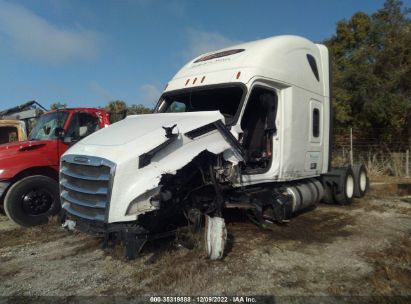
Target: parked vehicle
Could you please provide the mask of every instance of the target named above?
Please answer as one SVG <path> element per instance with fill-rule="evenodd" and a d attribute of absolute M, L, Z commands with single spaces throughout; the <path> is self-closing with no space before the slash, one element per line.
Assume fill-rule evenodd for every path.
<path fill-rule="evenodd" d="M 43 113 L 47 111 L 44 107 L 35 101 L 30 101 L 21 105 L 4 110 L 0 111 L 0 144 L 17 141 L 23 141 L 27 139 L 27 135 L 29 132 L 29 126 L 35 123 L 36 118 L 43 114 Z"/>
<path fill-rule="evenodd" d="M 0 120 L 0 144 L 1 144 L 18 141 L 23 141 L 27 139 L 26 126 L 25 122 L 24 121 L 14 120 Z"/>
<path fill-rule="evenodd" d="M 47 222 L 48 216 L 56 214 L 62 209 L 59 197 L 58 177 L 60 156 L 72 145 L 90 134 L 109 125 L 108 115 L 103 109 L 83 108 L 75 108 L 71 109 L 55 110 L 42 115 L 35 124 L 27 141 L 8 143 L 0 145 L 0 205 L 11 220 L 22 226 L 32 226 Z"/>
<path fill-rule="evenodd" d="M 199 226 L 205 214 L 207 250 L 210 259 L 223 257 L 226 232 L 222 211 L 227 208 L 242 208 L 257 221 L 288 221 L 295 213 L 317 204 L 322 200 L 332 203 L 351 204 L 353 197 L 362 197 L 367 190 L 368 180 L 364 166 L 331 169 L 332 116 L 330 97 L 329 57 L 327 47 L 296 36 L 280 36 L 242 44 L 200 56 L 187 63 L 168 84 L 158 102 L 154 114 L 131 116 L 107 129 L 86 138 L 63 155 L 60 170 L 61 201 L 68 218 L 66 223 L 79 229 L 104 235 L 107 239 L 118 240 L 125 244 L 128 258 L 134 258 L 147 240 L 164 230 L 171 221 L 184 214 L 189 222 Z"/>

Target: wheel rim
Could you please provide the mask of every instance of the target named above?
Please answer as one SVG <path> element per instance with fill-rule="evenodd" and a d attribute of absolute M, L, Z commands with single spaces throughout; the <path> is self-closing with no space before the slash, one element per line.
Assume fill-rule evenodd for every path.
<path fill-rule="evenodd" d="M 351 174 L 347 176 L 346 183 L 346 195 L 348 199 L 352 198 L 354 191 L 354 179 L 352 175 Z"/>
<path fill-rule="evenodd" d="M 38 215 L 46 213 L 50 209 L 52 205 L 54 200 L 53 196 L 47 189 L 41 188 L 33 189 L 22 195 L 22 203 L 24 211 L 29 215 Z"/>
<path fill-rule="evenodd" d="M 364 192 L 366 188 L 367 180 L 366 172 L 362 171 L 360 175 L 360 188 L 361 192 Z"/>

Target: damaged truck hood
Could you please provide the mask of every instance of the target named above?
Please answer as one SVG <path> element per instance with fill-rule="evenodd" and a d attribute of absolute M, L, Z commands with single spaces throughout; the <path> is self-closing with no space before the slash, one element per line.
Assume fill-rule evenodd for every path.
<path fill-rule="evenodd" d="M 167 141 L 165 128 L 175 126 L 171 132 L 178 135 L 179 139 L 185 143 L 186 136 L 181 136 L 187 133 L 218 121 L 224 122 L 224 116 L 218 111 L 203 111 L 205 112 L 171 113 L 162 113 L 128 116 L 127 118 L 97 132 L 90 135 L 72 147 L 69 151 L 70 155 L 76 153 L 95 156 L 105 158 L 117 164 L 124 162 L 127 158 L 137 156 L 149 151 Z"/>
<path fill-rule="evenodd" d="M 162 113 L 130 116 L 125 119 L 99 131 L 87 137 L 72 147 L 62 157 L 77 155 L 99 157 L 110 161 L 116 165 L 112 187 L 108 222 L 113 222 L 137 219 L 138 215 L 155 209 L 150 203 L 149 198 L 146 194 L 157 188 L 163 174 L 174 174 L 202 152 L 206 150 L 215 154 L 223 153 L 225 159 L 235 164 L 243 160 L 241 147 L 233 136 L 224 125 L 224 118 L 219 111 L 210 111 L 208 112 L 171 113 Z M 137 204 L 136 212 L 132 214 L 126 214 L 130 203 L 141 197 L 146 197 Z"/>

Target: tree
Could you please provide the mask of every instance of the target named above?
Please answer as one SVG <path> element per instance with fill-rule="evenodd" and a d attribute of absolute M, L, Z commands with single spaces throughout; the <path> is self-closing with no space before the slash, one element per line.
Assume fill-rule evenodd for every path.
<path fill-rule="evenodd" d="M 354 14 L 351 19 L 338 22 L 335 36 L 324 42 L 329 48 L 332 62 L 334 95 L 333 104 L 336 115 L 336 128 L 351 126 L 362 130 L 363 135 L 369 135 L 382 141 L 389 143 L 399 138 L 406 128 L 406 122 L 411 106 L 411 23 L 408 17 L 410 10 L 404 7 L 400 0 L 386 0 L 384 7 L 370 16 L 361 12 Z"/>
<path fill-rule="evenodd" d="M 128 115 L 137 114 L 148 114 L 153 113 L 153 109 L 148 108 L 141 104 L 136 105 L 134 104 L 130 105 L 132 106 L 127 107 L 127 113 Z"/>
<path fill-rule="evenodd" d="M 107 112 L 114 113 L 120 113 L 127 110 L 127 106 L 125 102 L 120 100 L 114 100 L 116 101 L 111 101 L 106 107 L 105 105 L 105 109 Z"/>
<path fill-rule="evenodd" d="M 127 106 L 125 102 L 120 100 L 117 100 L 109 102 L 109 104 L 105 106 L 105 109 L 108 113 L 110 118 L 110 122 L 113 123 L 118 121 L 124 118 L 127 114 Z"/>
<path fill-rule="evenodd" d="M 138 114 L 148 114 L 153 112 L 153 109 L 148 108 L 141 104 L 137 105 L 133 104 L 129 106 L 123 101 L 117 100 L 115 101 L 109 102 L 109 103 L 106 107 L 105 105 L 105 110 L 109 113 L 111 122 L 113 123 L 118 121 L 122 119 L 127 115 Z"/>

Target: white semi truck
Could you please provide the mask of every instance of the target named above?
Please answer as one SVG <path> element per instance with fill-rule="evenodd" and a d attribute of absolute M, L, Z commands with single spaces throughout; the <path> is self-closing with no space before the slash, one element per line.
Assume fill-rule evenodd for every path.
<path fill-rule="evenodd" d="M 219 258 L 223 256 L 225 229 L 222 213 L 225 208 L 243 208 L 259 221 L 287 221 L 297 212 L 317 204 L 322 200 L 329 203 L 350 204 L 353 198 L 363 196 L 367 190 L 368 178 L 364 165 L 331 169 L 332 112 L 331 107 L 329 57 L 327 47 L 296 36 L 280 36 L 242 44 L 199 56 L 185 65 L 166 86 L 153 114 L 130 116 L 85 138 L 67 151 L 61 159 L 60 186 L 62 206 L 67 215 L 66 224 L 82 230 L 96 233 L 125 244 L 128 258 L 134 258 L 146 241 L 167 229 L 167 224 L 183 215 L 191 222 L 197 225 L 206 214 L 207 249 L 210 258 Z"/>

